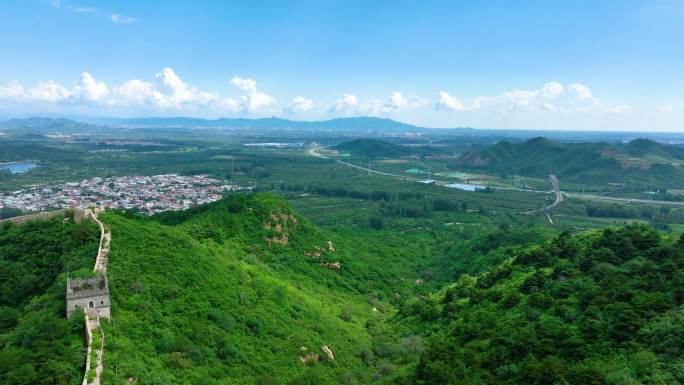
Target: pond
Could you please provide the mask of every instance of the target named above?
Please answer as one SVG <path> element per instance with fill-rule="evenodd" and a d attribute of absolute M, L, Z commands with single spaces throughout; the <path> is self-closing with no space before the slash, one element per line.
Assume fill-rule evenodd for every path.
<path fill-rule="evenodd" d="M 33 168 L 37 167 L 37 164 L 30 162 L 12 162 L 10 163 L 0 163 L 0 170 L 9 170 L 13 174 L 24 173 L 28 171 Z"/>
<path fill-rule="evenodd" d="M 454 188 L 467 191 L 475 191 L 486 188 L 484 186 L 464 183 L 451 183 L 444 186 L 451 188 Z"/>

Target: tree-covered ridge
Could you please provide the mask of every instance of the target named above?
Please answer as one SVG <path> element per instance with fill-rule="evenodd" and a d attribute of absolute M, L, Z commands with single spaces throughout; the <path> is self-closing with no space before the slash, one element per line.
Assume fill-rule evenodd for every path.
<path fill-rule="evenodd" d="M 355 156 L 370 158 L 392 158 L 408 156 L 422 156 L 430 154 L 440 154 L 446 152 L 439 147 L 425 146 L 407 146 L 377 139 L 367 138 L 359 138 L 344 142 L 332 147 L 336 150 L 345 153 L 349 153 Z"/>
<path fill-rule="evenodd" d="M 501 141 L 491 146 L 478 151 L 467 152 L 457 163 L 462 166 L 480 169 L 503 175 L 516 174 L 535 177 L 545 177 L 550 174 L 557 174 L 562 180 L 580 183 L 600 183 L 613 182 L 620 183 L 632 181 L 656 183 L 674 188 L 680 185 L 684 180 L 684 170 L 679 166 L 684 156 L 684 149 L 675 146 L 665 145 L 647 139 L 637 139 L 625 144 L 600 142 L 592 143 L 560 143 L 540 136 L 520 143 Z"/>
<path fill-rule="evenodd" d="M 80 384 L 83 377 L 82 367 L 85 361 L 83 346 L 83 317 L 75 317 L 70 321 L 65 318 L 65 285 L 67 268 L 75 275 L 87 273 L 94 262 L 99 240 L 99 232 L 92 222 L 77 224 L 69 217 L 59 216 L 48 220 L 33 221 L 21 226 L 15 226 L 8 222 L 0 223 L 0 379 L 2 384 Z"/>
<path fill-rule="evenodd" d="M 684 382 L 684 306 L 684 242 L 664 238 L 651 228 L 641 225 L 632 225 L 627 227 L 577 235 L 563 234 L 553 241 L 529 248 L 479 276 L 463 276 L 438 299 L 403 309 L 401 318 L 405 321 L 428 323 L 429 343 L 411 375 L 396 379 L 396 383 L 443 384 L 676 384 Z"/>
<path fill-rule="evenodd" d="M 167 212 L 149 218 L 111 211 L 102 218 L 112 229 L 113 238 L 108 270 L 114 323 L 105 327 L 108 343 L 105 358 L 105 383 L 120 384 L 133 377 L 140 383 L 180 384 L 185 383 L 228 384 L 365 384 L 386 377 L 394 366 L 390 361 L 404 362 L 417 357 L 422 342 L 414 329 L 393 330 L 386 322 L 397 306 L 418 292 L 429 292 L 463 271 L 479 271 L 490 263 L 504 258 L 502 245 L 529 243 L 542 236 L 534 231 L 501 230 L 491 238 L 484 236 L 465 241 L 443 232 L 420 232 L 412 235 L 364 229 L 333 232 L 318 228 L 296 213 L 287 201 L 269 193 L 230 195 L 223 200 L 181 212 Z M 334 360 L 327 358 L 322 346 L 327 346 L 334 354 Z M 466 254 L 479 256 L 467 261 Z M 443 237 L 450 242 L 435 242 Z"/>
<path fill-rule="evenodd" d="M 363 383 L 370 381 L 372 372 L 371 334 L 388 314 L 383 301 L 398 280 L 396 268 L 385 269 L 379 264 L 369 269 L 362 247 L 353 248 L 298 216 L 286 202 L 269 194 L 233 195 L 221 201 L 192 210 L 192 216 L 182 212 L 164 214 L 148 219 L 121 213 L 106 213 L 104 220 L 112 229 L 113 238 L 108 269 L 114 324 L 104 326 L 108 338 L 104 378 L 106 384 L 120 384 L 132 378 L 145 384 L 294 384 Z M 328 347 L 335 356 L 332 360 L 322 347 Z M 339 271 L 327 263 L 342 262 Z"/>

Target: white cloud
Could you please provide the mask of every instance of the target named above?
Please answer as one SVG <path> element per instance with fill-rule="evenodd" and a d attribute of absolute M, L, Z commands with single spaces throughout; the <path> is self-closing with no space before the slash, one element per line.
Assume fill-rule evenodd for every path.
<path fill-rule="evenodd" d="M 160 72 L 155 74 L 156 84 L 136 79 L 129 80 L 114 89 L 114 97 L 110 100 L 110 104 L 135 105 L 150 105 L 160 109 L 170 109 L 181 110 L 185 108 L 195 109 L 208 107 L 221 108 L 227 108 L 231 103 L 220 98 L 216 93 L 201 91 L 187 84 L 170 68 L 165 68 Z"/>
<path fill-rule="evenodd" d="M 190 103 L 194 101 L 198 95 L 197 92 L 189 88 L 171 68 L 165 68 L 159 73 L 155 74 L 155 77 L 160 84 L 162 89 L 166 91 L 162 103 L 167 104 L 160 107 L 170 106 L 178 108 L 185 103 Z"/>
<path fill-rule="evenodd" d="M 331 107 L 329 110 L 332 112 L 341 113 L 347 114 L 356 112 L 359 105 L 359 102 L 357 96 L 353 94 L 344 94 L 342 98 L 337 100 Z"/>
<path fill-rule="evenodd" d="M 569 110 L 573 110 L 589 112 L 594 111 L 612 112 L 616 111 L 616 106 L 607 106 L 594 97 L 591 90 L 585 85 L 578 83 L 564 85 L 556 81 L 551 81 L 536 89 L 516 89 L 503 92 L 496 96 L 477 96 L 466 102 L 444 91 L 440 91 L 438 101 L 436 105 L 436 109 L 455 111 L 471 111 L 480 108 L 491 112 L 502 113 L 543 111 L 556 112 L 565 112 Z"/>
<path fill-rule="evenodd" d="M 257 92 L 256 83 L 253 79 L 246 78 L 242 78 L 236 75 L 230 81 L 231 84 L 236 87 L 243 91 L 248 92 Z"/>
<path fill-rule="evenodd" d="M 240 111 L 242 107 L 239 102 L 232 98 L 223 98 L 216 101 L 215 104 L 218 110 L 222 112 L 235 113 Z"/>
<path fill-rule="evenodd" d="M 256 80 L 234 76 L 229 81 L 239 95 L 234 97 L 223 96 L 211 91 L 201 90 L 187 82 L 171 68 L 164 68 L 151 79 L 131 79 L 117 85 L 109 85 L 84 71 L 77 82 L 66 86 L 51 80 L 31 85 L 24 85 L 15 80 L 0 85 L 0 107 L 13 111 L 54 111 L 83 113 L 89 111 L 99 114 L 115 113 L 128 114 L 176 113 L 197 116 L 210 116 L 245 113 L 261 114 L 282 112 L 303 113 L 320 118 L 359 115 L 384 116 L 426 124 L 455 126 L 466 125 L 470 126 L 548 128 L 609 128 L 610 124 L 634 125 L 635 120 L 648 114 L 660 118 L 672 127 L 680 121 L 674 114 L 683 111 L 669 104 L 631 109 L 628 105 L 607 103 L 596 97 L 588 86 L 578 83 L 568 84 L 552 81 L 535 88 L 504 91 L 496 95 L 463 98 L 442 90 L 433 101 L 395 91 L 386 97 L 362 100 L 350 92 L 330 104 L 316 103 L 305 96 L 297 96 L 284 105 L 279 106 L 276 98 L 260 90 Z M 433 114 L 427 104 L 445 112 Z"/>
<path fill-rule="evenodd" d="M 517 89 L 510 91 L 503 92 L 501 95 L 492 97 L 480 97 L 476 99 L 496 105 L 497 109 L 514 111 L 523 110 L 533 110 L 540 109 L 549 110 L 549 104 L 565 94 L 567 88 L 557 81 L 552 81 L 545 84 L 539 89 L 526 90 Z"/>
<path fill-rule="evenodd" d="M 88 72 L 83 72 L 78 83 L 70 89 L 54 81 L 41 82 L 29 89 L 16 81 L 11 81 L 4 85 L 0 85 L 0 100 L 7 102 L 32 104 L 50 104 L 67 103 L 71 105 L 88 105 L 95 104 L 112 107 L 146 107 L 161 110 L 195 111 L 201 109 L 209 109 L 218 113 L 227 112 L 231 113 L 246 110 L 254 111 L 263 106 L 274 103 L 275 99 L 257 90 L 255 81 L 248 79 L 245 84 L 252 84 L 247 95 L 241 102 L 231 98 L 222 98 L 217 93 L 201 91 L 185 82 L 170 68 L 165 68 L 155 75 L 155 82 L 149 82 L 138 79 L 132 79 L 110 89 L 104 82 L 98 81 Z"/>
<path fill-rule="evenodd" d="M 404 96 L 400 91 L 393 91 L 387 100 L 374 99 L 364 102 L 359 101 L 358 97 L 353 94 L 346 94 L 329 107 L 328 111 L 334 113 L 340 113 L 348 115 L 353 114 L 358 114 L 375 116 L 397 112 L 403 110 L 414 109 L 422 106 L 430 101 L 414 95 Z"/>
<path fill-rule="evenodd" d="M 590 89 L 586 86 L 582 84 L 578 83 L 574 83 L 567 86 L 567 88 L 570 92 L 572 94 L 578 99 L 583 100 L 593 100 L 594 98 Z"/>
<path fill-rule="evenodd" d="M 154 84 L 136 79 L 131 79 L 114 88 L 115 99 L 112 101 L 116 104 L 134 105 L 135 104 L 147 104 L 159 106 L 166 103 L 162 102 L 165 98 L 163 94 L 157 90 Z"/>
<path fill-rule="evenodd" d="M 298 96 L 293 98 L 291 102 L 288 106 L 286 110 L 290 112 L 304 112 L 312 110 L 314 108 L 314 104 L 313 100 L 306 98 L 302 96 Z"/>
<path fill-rule="evenodd" d="M 393 91 L 388 100 L 385 104 L 385 109 L 391 111 L 395 111 L 403 109 L 411 109 L 419 107 L 424 105 L 430 102 L 426 99 L 421 98 L 415 95 L 404 96 L 401 92 L 397 91 Z"/>
<path fill-rule="evenodd" d="M 560 109 L 553 104 L 548 102 L 544 102 L 543 104 L 542 102 L 541 108 L 546 111 L 550 111 L 554 112 L 559 110 Z"/>
<path fill-rule="evenodd" d="M 86 100 L 91 101 L 98 101 L 103 99 L 109 95 L 109 89 L 107 85 L 103 82 L 98 82 L 87 72 L 82 72 L 81 77 L 79 84 L 75 87 L 74 94 Z"/>
<path fill-rule="evenodd" d="M 15 101 L 20 101 L 26 97 L 26 93 L 24 88 L 22 84 L 15 80 L 11 80 L 4 86 L 0 86 L 0 99 L 5 99 Z"/>
<path fill-rule="evenodd" d="M 445 91 L 440 91 L 438 94 L 439 98 L 436 105 L 437 109 L 453 111 L 467 111 L 474 110 L 480 108 L 480 102 L 477 98 L 471 102 L 467 104 Z"/>
<path fill-rule="evenodd" d="M 112 23 L 117 24 L 130 24 L 137 23 L 139 20 L 136 18 L 124 16 L 123 15 L 114 13 L 109 15 L 108 18 Z"/>
<path fill-rule="evenodd" d="M 276 103 L 277 101 L 274 97 L 258 90 L 256 81 L 249 78 L 242 78 L 236 75 L 230 80 L 231 84 L 241 90 L 248 94 L 241 96 L 243 109 L 253 112 L 258 112 Z"/>
<path fill-rule="evenodd" d="M 46 82 L 42 82 L 33 87 L 28 89 L 26 93 L 32 100 L 50 102 L 52 103 L 61 101 L 67 99 L 73 95 L 72 91 L 54 81 L 51 80 Z"/>
<path fill-rule="evenodd" d="M 565 87 L 560 83 L 555 81 L 552 81 L 547 83 L 538 91 L 541 96 L 545 98 L 554 99 L 562 95 L 565 91 Z"/>

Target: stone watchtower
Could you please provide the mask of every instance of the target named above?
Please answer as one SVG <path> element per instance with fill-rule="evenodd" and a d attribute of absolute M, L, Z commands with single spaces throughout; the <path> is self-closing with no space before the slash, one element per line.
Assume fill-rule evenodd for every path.
<path fill-rule="evenodd" d="M 67 319 L 75 311 L 83 308 L 86 313 L 95 312 L 101 317 L 110 318 L 110 309 L 109 290 L 106 275 L 102 274 L 98 274 L 94 277 L 90 278 L 67 278 L 66 295 Z"/>

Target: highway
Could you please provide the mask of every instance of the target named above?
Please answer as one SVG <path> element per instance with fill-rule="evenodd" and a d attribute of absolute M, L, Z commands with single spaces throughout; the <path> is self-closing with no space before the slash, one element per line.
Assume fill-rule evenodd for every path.
<path fill-rule="evenodd" d="M 549 205 L 545 207 L 545 211 L 553 208 L 557 206 L 561 203 L 563 202 L 563 193 L 562 193 L 559 188 L 557 176 L 552 174 L 553 175 L 549 175 L 553 190 L 556 196 L 556 198 L 554 202 Z"/>

